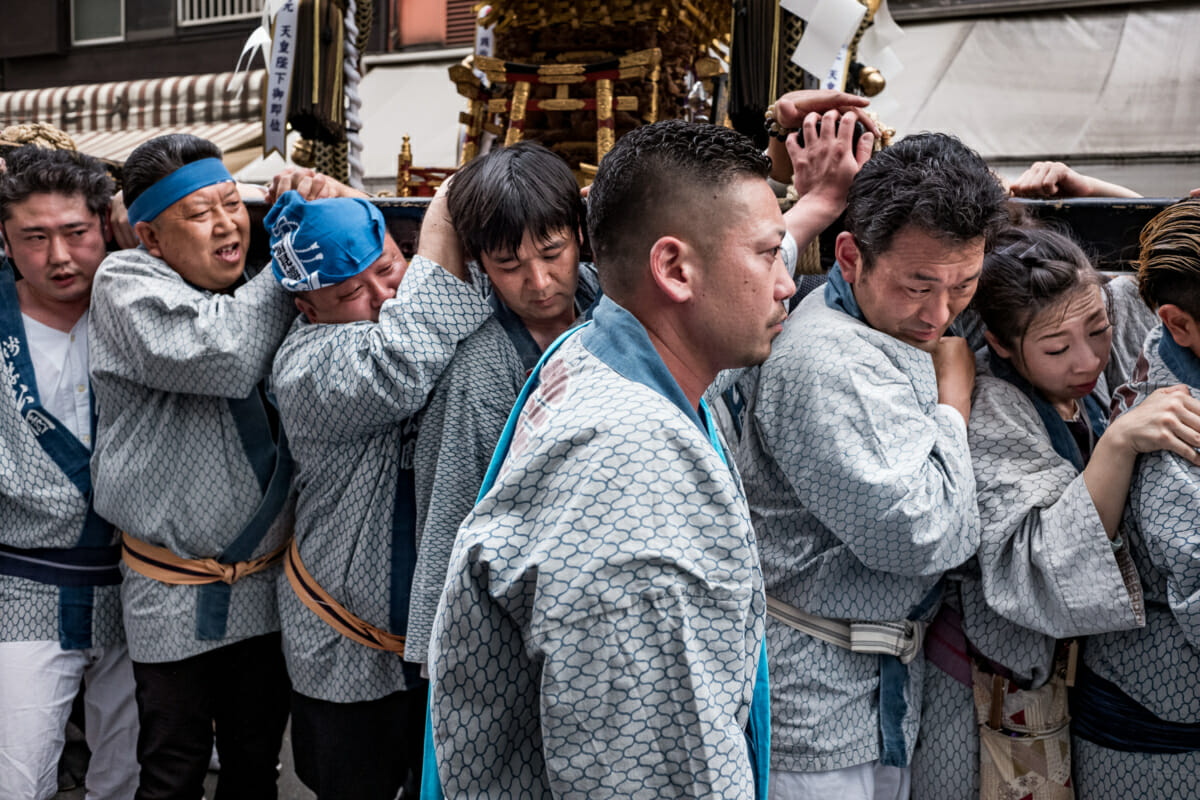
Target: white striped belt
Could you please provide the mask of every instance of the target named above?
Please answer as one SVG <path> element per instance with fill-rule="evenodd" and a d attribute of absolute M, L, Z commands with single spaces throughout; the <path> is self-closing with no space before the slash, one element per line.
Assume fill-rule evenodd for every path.
<path fill-rule="evenodd" d="M 882 654 L 893 655 L 905 664 L 915 659 L 921 648 L 927 623 L 908 620 L 897 622 L 862 622 L 823 618 L 810 614 L 772 597 L 767 596 L 767 612 L 769 616 L 798 631 L 831 644 L 856 653 Z"/>

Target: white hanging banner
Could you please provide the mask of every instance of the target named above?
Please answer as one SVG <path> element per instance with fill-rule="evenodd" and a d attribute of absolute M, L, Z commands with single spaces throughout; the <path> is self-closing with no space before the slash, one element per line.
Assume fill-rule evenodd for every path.
<path fill-rule="evenodd" d="M 903 38 L 904 33 L 891 17 L 886 0 L 880 6 L 873 19 L 873 23 L 864 34 L 858 49 L 858 61 L 866 65 L 878 69 L 885 79 L 890 81 L 903 70 L 903 64 L 890 45 Z"/>
<path fill-rule="evenodd" d="M 495 43 L 494 25 L 484 27 L 480 21 L 491 13 L 491 5 L 485 5 L 480 8 L 477 15 L 477 20 L 474 53 L 476 57 L 490 57 L 494 55 Z M 482 82 L 484 86 L 489 86 L 489 82 L 484 72 L 474 67 L 473 72 Z"/>
<path fill-rule="evenodd" d="M 267 81 L 264 102 L 264 158 L 269 157 L 272 152 L 279 152 L 283 158 L 287 159 L 286 144 L 287 110 L 294 61 L 296 54 L 295 50 L 298 4 L 296 0 L 286 0 L 280 6 L 274 20 L 272 48 L 267 64 Z"/>
<path fill-rule="evenodd" d="M 806 20 L 805 30 L 797 47 L 791 57 L 791 61 L 820 79 L 822 88 L 841 89 L 844 83 L 848 48 L 866 12 L 866 7 L 856 0 L 783 0 L 780 6 Z"/>
<path fill-rule="evenodd" d="M 823 74 L 819 74 L 820 88 L 838 91 L 844 91 L 847 74 L 849 45 L 847 44 L 840 49 L 835 58 L 833 65 Z"/>
<path fill-rule="evenodd" d="M 903 37 L 904 33 L 890 13 L 888 0 L 882 0 L 872 20 L 872 30 L 878 38 L 881 46 L 889 46 Z"/>
<path fill-rule="evenodd" d="M 811 19 L 816 8 L 821 0 L 780 0 L 780 7 L 785 10 L 805 20 Z"/>

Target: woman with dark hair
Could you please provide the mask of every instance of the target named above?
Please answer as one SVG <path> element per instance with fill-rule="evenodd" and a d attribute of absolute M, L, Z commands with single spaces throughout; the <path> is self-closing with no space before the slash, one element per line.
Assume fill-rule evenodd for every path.
<path fill-rule="evenodd" d="M 1086 643 L 1072 694 L 1073 740 L 1079 797 L 1200 797 L 1200 535 L 1200 472 L 1194 452 L 1181 459 L 1175 451 L 1163 450 L 1140 457 L 1130 488 L 1124 535 L 1140 575 L 1145 601 L 1146 627 L 1091 637 Z M 1133 406 L 1113 424 L 1132 416 L 1163 392 L 1177 391 L 1194 404 L 1200 388 L 1200 202 L 1190 201 L 1171 206 L 1152 220 L 1142 233 L 1138 281 L 1142 297 L 1163 322 L 1146 338 L 1143 358 L 1130 384 L 1120 391 L 1117 406 Z"/>
<path fill-rule="evenodd" d="M 1126 377 L 1105 372 L 1112 362 L 1129 365 L 1152 319 L 1127 278 L 1106 282 L 1071 238 L 1047 229 L 1014 228 L 1004 233 L 986 258 L 973 305 L 987 327 L 968 428 L 981 522 L 980 551 L 948 585 L 943 608 L 926 637 L 926 701 L 913 777 L 914 797 L 1031 797 L 1037 800 L 1073 798 L 1066 690 L 1076 663 L 1074 645 L 1060 639 L 1143 625 L 1142 589 L 1119 527 L 1137 453 L 1166 448 L 1195 457 L 1192 440 L 1200 441 L 1200 404 L 1172 389 L 1161 393 L 1106 428 L 1110 391 Z"/>

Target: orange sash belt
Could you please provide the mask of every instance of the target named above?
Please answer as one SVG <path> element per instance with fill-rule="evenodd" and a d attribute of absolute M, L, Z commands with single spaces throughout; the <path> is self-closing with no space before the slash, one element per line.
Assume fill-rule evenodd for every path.
<path fill-rule="evenodd" d="M 213 558 L 189 559 L 183 558 L 162 547 L 151 545 L 135 538 L 127 532 L 122 532 L 122 560 L 130 569 L 159 582 L 176 585 L 202 585 L 222 582 L 231 584 L 245 577 L 262 571 L 281 559 L 287 547 L 287 542 L 271 553 L 247 561 L 224 564 Z"/>
<path fill-rule="evenodd" d="M 350 612 L 317 584 L 300 560 L 298 542 L 293 538 L 284 562 L 284 569 L 292 589 L 303 604 L 341 635 L 365 646 L 403 656 L 405 637 L 386 631 L 368 623 Z"/>

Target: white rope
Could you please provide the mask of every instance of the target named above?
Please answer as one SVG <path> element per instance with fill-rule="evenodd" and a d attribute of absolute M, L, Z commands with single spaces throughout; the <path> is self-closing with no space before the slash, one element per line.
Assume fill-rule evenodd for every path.
<path fill-rule="evenodd" d="M 360 80 L 359 63 L 359 51 L 356 44 L 359 32 L 355 19 L 356 9 L 356 0 L 347 0 L 345 21 L 343 79 L 346 104 L 347 154 L 349 185 L 357 189 L 363 189 L 362 141 L 359 133 L 362 122 L 360 115 L 361 99 L 358 90 Z"/>

